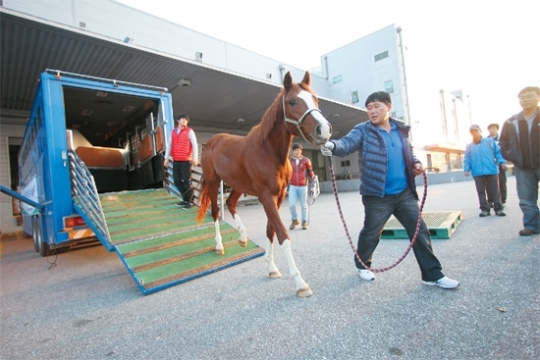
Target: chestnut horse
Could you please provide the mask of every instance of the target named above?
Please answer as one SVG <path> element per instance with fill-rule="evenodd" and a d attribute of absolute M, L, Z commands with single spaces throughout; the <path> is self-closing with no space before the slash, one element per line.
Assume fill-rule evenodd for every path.
<path fill-rule="evenodd" d="M 289 151 L 294 136 L 300 136 L 313 145 L 321 146 L 331 137 L 331 126 L 318 108 L 318 99 L 310 87 L 310 75 L 307 71 L 301 83 L 294 83 L 289 71 L 284 78 L 283 87 L 271 106 L 267 109 L 260 123 L 252 128 L 246 137 L 224 133 L 214 135 L 207 142 L 201 156 L 202 177 L 200 183 L 200 201 L 197 219 L 201 223 L 211 202 L 211 211 L 215 226 L 216 253 L 225 254 L 218 220 L 219 210 L 217 199 L 221 179 L 230 187 L 231 191 L 226 203 L 240 234 L 239 242 L 243 246 L 247 245 L 246 230 L 237 212 L 237 204 L 241 195 L 245 193 L 257 196 L 264 208 L 267 217 L 265 259 L 268 264 L 270 278 L 278 278 L 282 275 L 274 263 L 273 252 L 274 234 L 285 250 L 290 276 L 295 280 L 298 297 L 306 297 L 312 295 L 312 291 L 299 272 L 292 255 L 290 238 L 287 230 L 281 219 L 278 211 L 282 204 L 292 172 L 289 160 Z"/>

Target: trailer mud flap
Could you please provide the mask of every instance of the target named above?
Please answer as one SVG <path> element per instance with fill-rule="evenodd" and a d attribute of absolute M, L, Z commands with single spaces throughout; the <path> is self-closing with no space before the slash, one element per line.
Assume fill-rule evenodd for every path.
<path fill-rule="evenodd" d="M 99 195 L 110 236 L 110 243 L 126 267 L 142 293 L 146 295 L 235 265 L 263 255 L 265 250 L 249 240 L 246 247 L 241 247 L 238 240 L 239 232 L 227 223 L 221 223 L 222 236 L 226 255 L 217 255 L 214 250 L 215 246 L 215 230 L 212 217 L 207 216 L 201 225 L 196 222 L 196 207 L 186 210 L 180 209 L 175 205 L 179 200 L 163 189 L 153 190 L 129 191 Z"/>

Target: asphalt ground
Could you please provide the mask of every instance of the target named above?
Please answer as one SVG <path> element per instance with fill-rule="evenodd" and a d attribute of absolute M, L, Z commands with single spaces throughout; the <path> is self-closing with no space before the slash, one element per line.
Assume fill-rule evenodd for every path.
<path fill-rule="evenodd" d="M 355 271 L 352 252 L 341 223 L 333 194 L 321 194 L 311 209 L 309 229 L 290 231 L 293 252 L 298 268 L 315 293 L 307 299 L 295 296 L 294 281 L 289 278 L 283 251 L 277 246 L 274 253 L 277 265 L 285 276 L 276 280 L 268 279 L 265 261 L 260 257 L 207 276 L 146 296 L 142 295 L 115 253 L 109 253 L 101 246 L 71 251 L 56 257 L 42 258 L 34 251 L 31 239 L 3 236 L 0 263 L 1 359 L 521 359 L 540 359 L 540 240 L 538 236 L 520 237 L 521 219 L 515 188 L 515 177 L 508 179 L 509 192 L 505 217 L 480 218 L 474 183 L 470 181 L 429 186 L 424 211 L 462 211 L 465 217 L 449 240 L 433 240 L 434 251 L 442 263 L 444 274 L 461 282 L 459 289 L 448 290 L 422 285 L 416 260 L 411 252 L 395 269 L 377 275 L 375 282 L 363 282 Z M 264 247 L 266 217 L 260 204 L 238 208 L 251 240 Z M 340 193 L 340 201 L 355 245 L 363 219 L 363 210 L 358 192 Z M 408 240 L 382 240 L 374 254 L 374 267 L 383 268 L 395 262 L 407 248 Z M 280 211 L 285 224 L 291 223 L 286 202 Z"/>

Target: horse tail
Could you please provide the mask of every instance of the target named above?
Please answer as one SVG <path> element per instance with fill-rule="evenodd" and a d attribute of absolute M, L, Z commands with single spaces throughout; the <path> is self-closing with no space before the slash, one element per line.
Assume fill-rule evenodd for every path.
<path fill-rule="evenodd" d="M 199 188 L 199 208 L 197 214 L 196 219 L 199 224 L 203 221 L 206 212 L 210 205 L 209 189 L 205 181 L 204 177 L 203 175 L 200 179 Z"/>

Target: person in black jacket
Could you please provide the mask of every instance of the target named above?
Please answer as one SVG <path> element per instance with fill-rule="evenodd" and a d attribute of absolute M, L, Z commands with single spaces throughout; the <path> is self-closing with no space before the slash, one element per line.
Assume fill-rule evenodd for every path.
<path fill-rule="evenodd" d="M 506 204 L 507 196 L 507 180 L 506 167 L 501 165 L 499 167 L 499 173 L 498 177 L 499 183 L 499 188 L 501 199 L 503 206 Z M 491 123 L 493 124 L 489 124 L 487 128 L 489 133 L 488 137 L 492 138 L 499 146 L 499 124 L 495 123 Z M 491 207 L 493 207 L 493 199 L 489 198 L 488 197 L 488 201 Z"/>
<path fill-rule="evenodd" d="M 516 185 L 520 208 L 523 214 L 523 229 L 518 232 L 522 236 L 540 234 L 540 211 L 538 205 L 538 199 L 540 176 L 540 109 L 538 105 L 540 101 L 540 87 L 529 86 L 521 90 L 518 95 L 519 101 L 523 111 L 511 117 L 503 123 L 499 143 L 504 158 L 514 164 L 514 174 L 516 178 Z"/>

